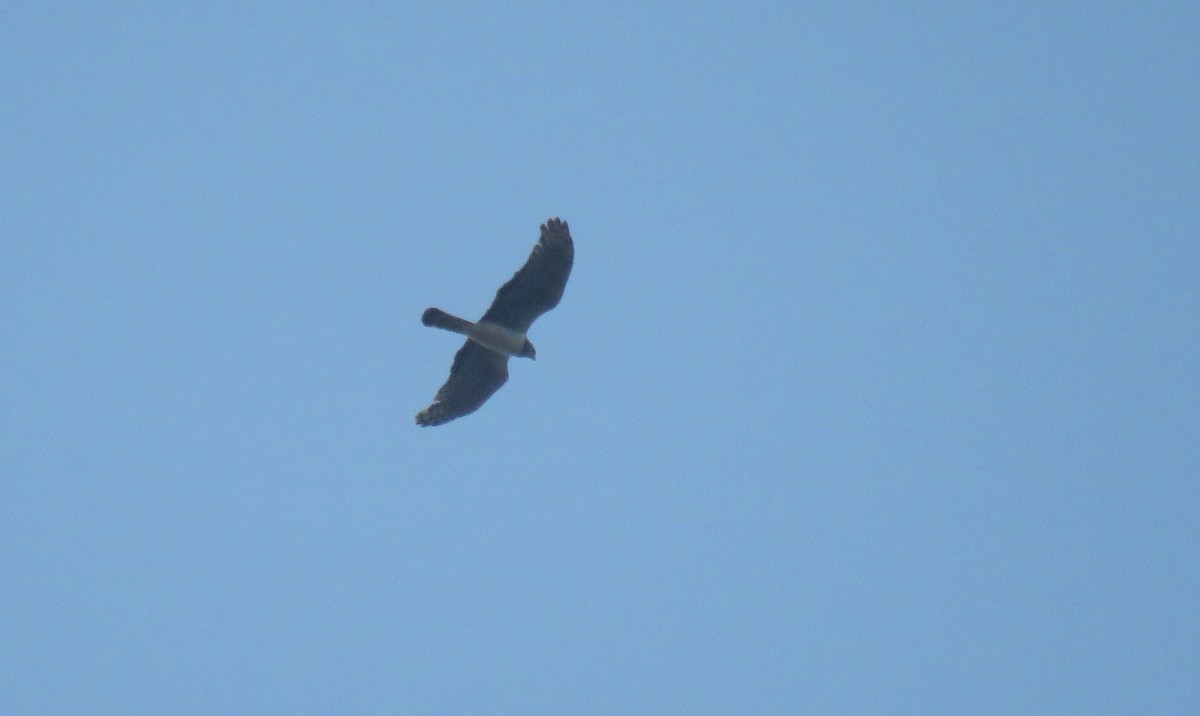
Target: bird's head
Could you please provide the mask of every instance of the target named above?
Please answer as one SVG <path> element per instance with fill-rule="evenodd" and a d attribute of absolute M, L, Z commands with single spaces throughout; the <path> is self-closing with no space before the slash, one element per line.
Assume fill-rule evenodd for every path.
<path fill-rule="evenodd" d="M 521 357 L 525 357 L 536 360 L 536 352 L 532 343 L 526 338 L 522 351 L 519 355 Z"/>

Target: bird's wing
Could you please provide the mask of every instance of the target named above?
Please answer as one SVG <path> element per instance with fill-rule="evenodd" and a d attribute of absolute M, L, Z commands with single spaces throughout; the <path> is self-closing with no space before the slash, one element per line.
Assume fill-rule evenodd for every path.
<path fill-rule="evenodd" d="M 499 289 L 493 302 L 481 320 L 494 322 L 525 334 L 538 317 L 558 304 L 563 294 L 573 263 L 573 242 L 566 222 L 554 217 L 542 225 L 540 238 L 523 267 Z"/>
<path fill-rule="evenodd" d="M 432 404 L 416 416 L 417 425 L 433 426 L 442 424 L 477 410 L 505 383 L 508 377 L 507 365 L 508 356 L 489 349 L 469 339 L 455 356 L 447 382 L 439 389 Z"/>

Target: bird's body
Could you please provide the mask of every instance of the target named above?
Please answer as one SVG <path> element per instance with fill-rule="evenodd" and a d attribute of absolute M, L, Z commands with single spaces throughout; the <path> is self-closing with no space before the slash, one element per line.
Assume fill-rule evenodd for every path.
<path fill-rule="evenodd" d="M 429 308 L 422 316 L 423 325 L 436 327 L 465 335 L 473 341 L 497 352 L 512 356 L 523 356 L 528 341 L 525 334 L 490 321 L 470 322 L 436 308 Z"/>
<path fill-rule="evenodd" d="M 559 303 L 573 264 L 573 244 L 567 223 L 555 218 L 541 226 L 541 236 L 524 266 L 499 289 L 491 306 L 478 322 L 471 322 L 436 308 L 427 309 L 422 316 L 423 324 L 467 335 L 468 339 L 456 354 L 449 377 L 429 407 L 417 414 L 416 421 L 421 426 L 439 425 L 475 411 L 506 382 L 508 356 L 535 358 L 536 353 L 526 334 L 533 321 Z"/>

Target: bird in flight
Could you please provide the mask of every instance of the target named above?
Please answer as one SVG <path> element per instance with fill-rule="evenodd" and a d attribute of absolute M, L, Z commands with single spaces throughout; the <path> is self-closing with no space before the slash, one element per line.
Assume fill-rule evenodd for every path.
<path fill-rule="evenodd" d="M 574 249 L 567 222 L 553 217 L 542 225 L 540 238 L 523 267 L 497 291 L 494 301 L 478 322 L 468 321 L 436 308 L 428 308 L 422 316 L 422 324 L 466 335 L 468 339 L 455 355 L 448 380 L 438 391 L 431 406 L 415 415 L 419 426 L 440 425 L 473 412 L 483 405 L 508 379 L 507 363 L 510 356 L 536 358 L 535 348 L 525 335 L 536 318 L 558 305 L 573 265 Z"/>

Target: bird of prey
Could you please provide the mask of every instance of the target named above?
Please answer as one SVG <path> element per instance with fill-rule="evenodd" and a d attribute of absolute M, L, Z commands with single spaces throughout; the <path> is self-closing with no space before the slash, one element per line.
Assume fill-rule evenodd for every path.
<path fill-rule="evenodd" d="M 494 301 L 478 322 L 471 322 L 434 308 L 427 309 L 422 316 L 422 324 L 466 335 L 468 339 L 455 355 L 448 380 L 439 390 L 430 406 L 416 415 L 417 424 L 423 426 L 440 425 L 473 412 L 483 405 L 508 379 L 508 356 L 536 358 L 535 349 L 525 334 L 536 319 L 559 303 L 573 265 L 574 249 L 567 222 L 553 217 L 542 225 L 540 238 L 523 267 L 497 291 Z"/>

